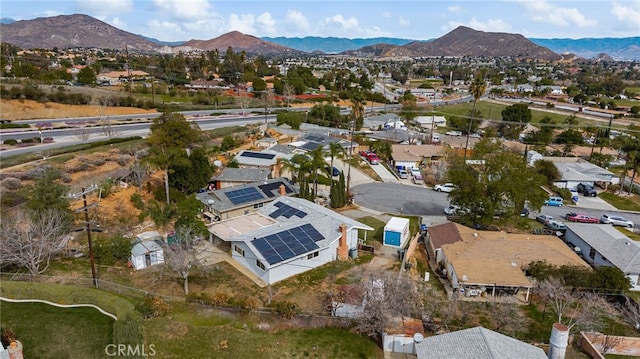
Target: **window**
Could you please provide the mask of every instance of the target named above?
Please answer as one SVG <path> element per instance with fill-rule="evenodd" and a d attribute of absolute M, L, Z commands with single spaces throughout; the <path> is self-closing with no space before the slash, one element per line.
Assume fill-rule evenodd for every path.
<path fill-rule="evenodd" d="M 260 260 L 256 259 L 256 265 L 261 269 L 264 271 L 265 270 L 265 266 L 264 265 Z"/>
<path fill-rule="evenodd" d="M 318 251 L 308 254 L 307 259 L 312 259 L 316 257 L 318 257 L 319 253 L 319 251 Z"/>
<path fill-rule="evenodd" d="M 236 245 L 235 247 L 234 245 L 234 250 L 239 254 L 244 257 L 245 255 L 245 253 L 243 249 Z"/>
<path fill-rule="evenodd" d="M 253 207 L 255 209 L 262 208 L 264 205 L 264 203 L 256 203 L 258 204 L 254 204 Z"/>
<path fill-rule="evenodd" d="M 589 256 L 591 259 L 595 259 L 595 254 L 596 252 L 594 248 L 591 248 L 590 251 Z"/>

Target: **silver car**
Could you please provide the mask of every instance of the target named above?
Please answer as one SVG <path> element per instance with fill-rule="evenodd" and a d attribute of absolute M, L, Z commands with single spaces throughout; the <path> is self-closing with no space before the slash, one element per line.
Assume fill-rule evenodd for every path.
<path fill-rule="evenodd" d="M 603 214 L 600 218 L 600 223 L 615 225 L 622 226 L 630 228 L 633 228 L 634 224 L 633 222 L 621 216 L 614 214 Z"/>

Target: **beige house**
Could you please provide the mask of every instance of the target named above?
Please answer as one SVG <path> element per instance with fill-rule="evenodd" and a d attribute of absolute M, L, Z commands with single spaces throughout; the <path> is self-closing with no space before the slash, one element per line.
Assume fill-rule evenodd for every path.
<path fill-rule="evenodd" d="M 532 261 L 544 260 L 549 264 L 557 266 L 570 265 L 591 268 L 587 263 L 558 237 L 547 235 L 535 235 L 528 233 L 508 233 L 501 231 L 480 231 L 455 223 L 447 223 L 429 228 L 427 238 L 425 242 L 430 261 L 436 265 L 436 272 L 446 277 L 452 287 L 464 296 L 491 296 L 507 294 L 514 295 L 525 289 L 524 300 L 528 302 L 531 288 L 533 284 L 525 272 Z"/>

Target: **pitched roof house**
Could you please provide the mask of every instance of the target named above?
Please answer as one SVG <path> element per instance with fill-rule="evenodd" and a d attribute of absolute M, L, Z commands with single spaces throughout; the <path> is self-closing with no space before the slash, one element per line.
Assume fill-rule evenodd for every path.
<path fill-rule="evenodd" d="M 236 186 L 223 188 L 219 190 L 197 193 L 196 197 L 204 206 L 205 212 L 203 213 L 210 221 L 214 221 L 231 218 L 250 213 L 262 208 L 265 204 L 274 200 L 279 196 L 293 196 L 299 193 L 298 189 L 285 178 L 277 178 L 269 180 L 244 184 Z"/>
<path fill-rule="evenodd" d="M 213 237 L 229 243 L 233 259 L 252 272 L 268 285 L 298 274 L 302 273 L 337 259 L 347 259 L 358 247 L 358 228 L 370 232 L 373 228 L 306 200 L 292 197 L 280 197 L 255 213 L 211 224 L 208 228 Z"/>
<path fill-rule="evenodd" d="M 579 256 L 557 237 L 548 235 L 517 234 L 498 231 L 480 231 L 455 223 L 447 223 L 429 228 L 426 244 L 429 257 L 434 259 L 438 267 L 436 271 L 446 276 L 452 287 L 468 296 L 506 294 L 517 294 L 520 289 L 526 289 L 524 300 L 528 301 L 533 284 L 525 273 L 529 263 L 538 260 L 544 260 L 551 265 L 573 265 L 589 267 Z"/>
<path fill-rule="evenodd" d="M 581 254 L 585 261 L 593 266 L 612 266 L 621 270 L 630 280 L 632 285 L 631 290 L 640 291 L 640 245 L 610 225 L 606 224 L 597 224 L 567 223 L 567 230 L 565 234 L 564 240 L 577 251 Z"/>
<path fill-rule="evenodd" d="M 537 347 L 479 326 L 472 328 L 425 338 L 420 342 L 416 344 L 417 359 L 534 359 L 546 359 L 547 357 L 543 349 Z"/>
<path fill-rule="evenodd" d="M 271 174 L 270 169 L 264 168 L 225 168 L 222 173 L 212 179 L 209 183 L 212 184 L 215 189 L 220 189 L 248 183 L 259 182 L 268 180 Z"/>

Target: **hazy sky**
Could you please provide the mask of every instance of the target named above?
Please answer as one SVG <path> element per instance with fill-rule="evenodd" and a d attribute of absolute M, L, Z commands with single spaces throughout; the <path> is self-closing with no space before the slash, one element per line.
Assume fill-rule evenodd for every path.
<path fill-rule="evenodd" d="M 358 1 L 316 1 L 312 0 L 278 1 L 262 0 L 258 1 L 170 0 L 0 0 L 0 16 L 20 20 L 59 15 L 67 15 L 79 13 L 90 15 L 123 30 L 165 41 L 176 41 L 194 39 L 210 39 L 233 30 L 256 36 L 285 36 L 289 37 L 326 36 L 354 38 L 393 37 L 423 40 L 439 37 L 461 25 L 484 31 L 518 33 L 531 38 L 640 37 L 640 0 L 625 0 L 603 1 L 599 0 L 563 1 L 540 0 L 448 1 L 420 0 L 406 1 L 380 0 Z"/>

